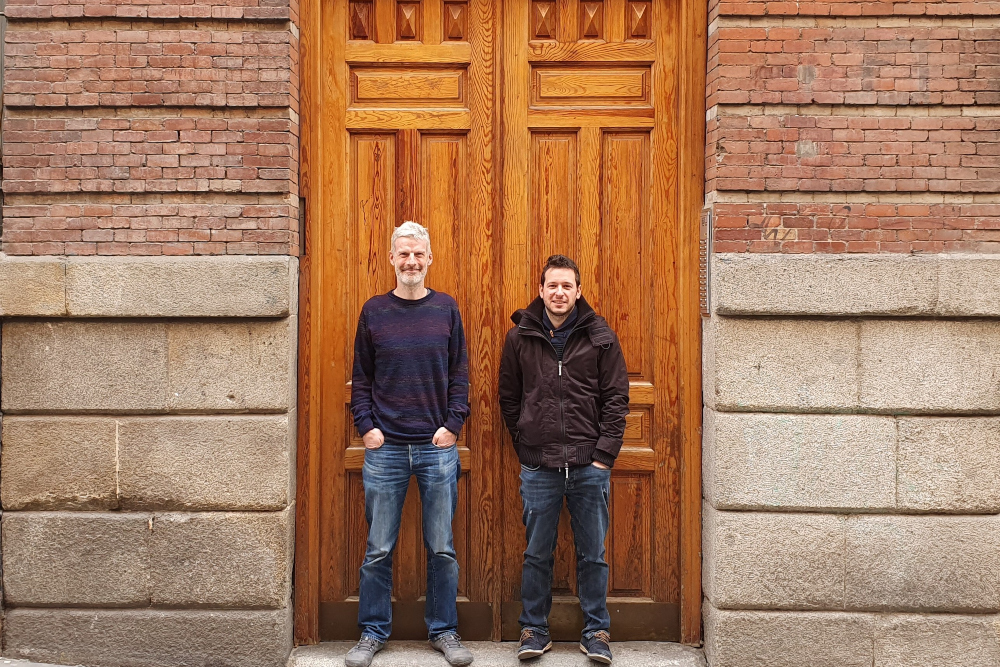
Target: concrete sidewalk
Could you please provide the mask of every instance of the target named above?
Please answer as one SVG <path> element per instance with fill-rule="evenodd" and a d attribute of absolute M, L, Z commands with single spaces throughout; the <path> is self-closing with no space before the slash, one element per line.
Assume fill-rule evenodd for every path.
<path fill-rule="evenodd" d="M 601 664 L 593 661 L 580 652 L 578 643 L 555 643 L 553 649 L 540 658 L 521 662 L 515 656 L 515 642 L 465 642 L 475 657 L 473 667 L 597 667 Z M 619 642 L 611 644 L 614 655 L 613 667 L 707 667 L 703 651 L 673 643 L 645 642 Z M 442 655 L 434 651 L 426 642 L 412 641 L 390 641 L 385 648 L 375 656 L 372 667 L 449 667 Z M 346 653 L 353 644 L 349 642 L 325 642 L 318 645 L 297 647 L 289 659 L 288 667 L 342 667 Z"/>

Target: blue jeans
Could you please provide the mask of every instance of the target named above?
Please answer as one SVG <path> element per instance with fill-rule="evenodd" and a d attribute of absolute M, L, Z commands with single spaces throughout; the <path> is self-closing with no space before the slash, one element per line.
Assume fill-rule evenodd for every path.
<path fill-rule="evenodd" d="M 425 619 L 430 639 L 456 632 L 458 623 L 456 601 L 459 570 L 453 543 L 452 522 L 457 503 L 457 482 L 460 470 L 457 446 L 439 448 L 432 444 L 407 446 L 389 445 L 366 450 L 363 471 L 366 518 L 369 528 L 365 558 L 360 570 L 359 611 L 358 623 L 363 635 L 385 643 L 391 633 L 392 619 L 391 595 L 392 587 L 392 558 L 398 536 L 406 493 L 411 475 L 416 475 L 422 506 L 423 539 L 427 552 L 427 587 L 425 607 Z"/>
<path fill-rule="evenodd" d="M 577 582 L 578 594 L 585 621 L 583 636 L 588 638 L 600 630 L 610 630 L 610 618 L 607 608 L 608 565 L 605 560 L 605 540 L 609 525 L 610 471 L 590 465 L 569 468 L 568 477 L 565 469 L 541 468 L 533 469 L 522 465 L 520 474 L 523 509 L 522 519 L 526 528 L 527 546 L 524 554 L 521 591 L 523 610 L 519 619 L 521 627 L 548 633 L 548 618 L 551 608 L 554 553 L 557 544 L 558 526 L 564 496 L 569 508 L 577 558 Z"/>

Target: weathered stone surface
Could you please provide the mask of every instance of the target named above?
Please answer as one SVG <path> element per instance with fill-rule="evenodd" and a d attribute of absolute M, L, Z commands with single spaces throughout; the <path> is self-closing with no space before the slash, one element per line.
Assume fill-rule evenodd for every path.
<path fill-rule="evenodd" d="M 1000 317 L 1000 255 L 982 256 L 941 255 L 938 259 L 940 270 L 937 314 L 948 316 L 966 317 L 970 316 L 989 317 Z"/>
<path fill-rule="evenodd" d="M 844 517 L 822 514 L 797 514 L 717 511 L 706 503 L 703 513 L 704 531 L 703 590 L 714 606 L 721 608 L 762 609 L 841 609 L 844 601 Z"/>
<path fill-rule="evenodd" d="M 964 667 L 995 667 L 1000 664 L 1000 617 L 994 615 L 982 616 L 934 615 L 887 615 L 878 617 L 875 628 L 875 666 L 880 667 L 926 667 L 930 665 L 960 665 Z"/>
<path fill-rule="evenodd" d="M 860 381 L 861 385 L 860 400 L 863 409 L 891 412 L 1000 412 L 1000 321 L 912 321 L 872 320 L 861 323 Z"/>
<path fill-rule="evenodd" d="M 916 315 L 934 313 L 938 294 L 938 263 L 935 257 L 909 255 L 749 254 L 719 254 L 714 256 L 712 280 L 714 308 L 717 313 L 727 315 Z"/>
<path fill-rule="evenodd" d="M 176 411 L 264 411 L 283 412 L 293 408 L 295 375 L 293 366 L 295 338 L 293 317 L 280 320 L 171 323 L 167 329 L 170 363 L 169 386 L 169 407 Z"/>
<path fill-rule="evenodd" d="M 56 316 L 66 314 L 65 294 L 65 267 L 64 260 L 54 257 L 2 257 L 0 261 L 0 316 Z"/>
<path fill-rule="evenodd" d="M 899 420 L 898 483 L 899 507 L 910 510 L 967 513 L 1000 513 L 1000 418 L 970 418 L 905 418 Z"/>
<path fill-rule="evenodd" d="M 973 255 L 951 254 L 925 255 L 872 254 L 842 255 L 816 254 L 756 254 L 727 253 L 714 255 L 712 269 L 712 300 L 714 312 L 723 315 L 789 316 L 794 315 L 861 316 L 1000 317 L 1000 255 Z"/>
<path fill-rule="evenodd" d="M 715 375 L 713 379 L 715 409 L 722 411 L 812 412 L 817 411 L 841 412 L 855 409 L 858 402 L 858 324 L 853 322 L 819 320 L 753 319 L 713 317 L 715 367 L 707 370 Z"/>
<path fill-rule="evenodd" d="M 836 612 L 779 612 L 719 610 L 707 603 L 704 607 L 706 657 L 712 667 L 871 667 L 873 656 L 874 615 L 862 614 Z"/>
<path fill-rule="evenodd" d="M 743 413 L 713 413 L 705 422 L 706 444 L 704 451 L 706 496 L 717 509 L 861 509 L 866 510 L 895 508 L 896 478 L 895 460 L 896 428 L 894 418 L 851 415 L 810 415 Z"/>
<path fill-rule="evenodd" d="M 121 508 L 133 510 L 281 510 L 291 502 L 293 429 L 293 414 L 276 416 L 126 418 L 119 420 L 119 479 Z"/>
<path fill-rule="evenodd" d="M 4 510 L 112 509 L 117 507 L 115 472 L 115 421 L 111 419 L 78 417 L 30 417 L 8 416 L 3 420 L 3 442 L 0 451 L 0 496 Z"/>
<path fill-rule="evenodd" d="M 58 609 L 10 609 L 5 614 L 5 654 L 10 657 L 67 664 L 100 665 L 104 667 L 283 667 L 291 648 L 291 610 L 80 610 Z"/>
<path fill-rule="evenodd" d="M 292 569 L 292 512 L 287 510 L 282 512 L 174 513 L 155 516 L 150 544 L 152 604 L 164 606 L 263 607 L 283 607 L 288 603 Z"/>
<path fill-rule="evenodd" d="M 4 570 L 4 600 L 15 606 L 92 606 L 96 607 L 148 605 L 149 528 L 147 516 L 130 514 L 62 512 L 5 512 L 2 519 L 2 546 Z"/>
<path fill-rule="evenodd" d="M 293 258 L 285 256 L 207 256 L 203 257 L 75 257 L 68 259 L 66 269 L 66 306 L 71 316 L 102 317 L 286 317 L 292 310 L 292 282 L 297 281 L 297 268 Z"/>
<path fill-rule="evenodd" d="M 166 324 L 151 322 L 67 321 L 8 321 L 3 324 L 2 347 L 2 404 L 4 412 L 41 411 L 100 411 L 133 412 L 163 409 L 167 385 L 167 355 Z"/>
<path fill-rule="evenodd" d="M 1000 517 L 905 516 L 852 516 L 847 518 L 847 560 L 846 605 L 848 609 L 899 611 L 992 612 L 1000 610 Z"/>
<path fill-rule="evenodd" d="M 702 337 L 702 391 L 703 405 L 708 408 L 716 409 L 716 389 L 715 385 L 716 365 L 715 342 L 715 318 L 703 318 L 701 323 Z"/>

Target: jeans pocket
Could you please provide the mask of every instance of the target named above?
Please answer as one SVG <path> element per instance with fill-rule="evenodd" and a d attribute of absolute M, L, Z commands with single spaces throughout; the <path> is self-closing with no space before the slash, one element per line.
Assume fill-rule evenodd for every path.
<path fill-rule="evenodd" d="M 521 465 L 521 469 L 525 471 L 532 472 L 538 471 L 541 467 L 540 465 L 536 466 L 528 466 L 522 463 Z"/>

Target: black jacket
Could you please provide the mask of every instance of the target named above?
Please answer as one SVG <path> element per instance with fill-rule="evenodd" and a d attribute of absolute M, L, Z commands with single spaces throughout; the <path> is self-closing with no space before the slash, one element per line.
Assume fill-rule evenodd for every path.
<path fill-rule="evenodd" d="M 521 462 L 530 466 L 561 467 L 590 464 L 593 460 L 612 467 L 621 448 L 629 400 L 629 387 L 626 366 L 618 339 L 603 317 L 598 316 L 582 297 L 577 301 L 578 317 L 576 325 L 567 341 L 561 364 L 542 324 L 543 302 L 537 297 L 527 308 L 516 311 L 511 318 L 515 325 L 507 334 L 501 361 L 499 379 L 499 400 L 502 414 Z"/>

